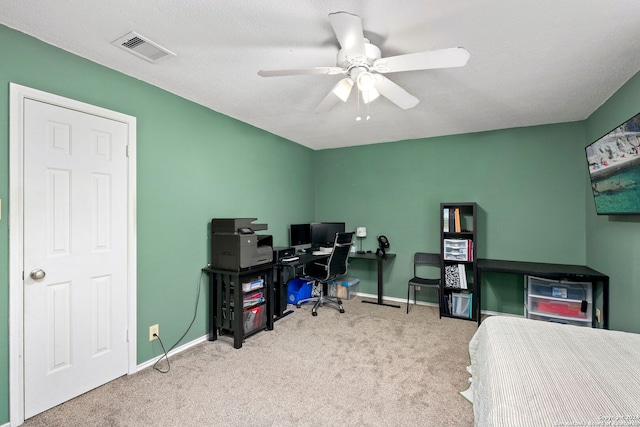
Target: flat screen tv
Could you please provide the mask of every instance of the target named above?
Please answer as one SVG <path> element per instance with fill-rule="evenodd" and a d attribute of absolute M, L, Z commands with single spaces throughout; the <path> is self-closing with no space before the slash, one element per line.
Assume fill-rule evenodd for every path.
<path fill-rule="evenodd" d="M 613 215 L 640 214 L 640 113 L 639 113 L 589 145 L 585 148 L 589 171 L 592 191 L 595 202 L 596 211 L 598 215 Z"/>

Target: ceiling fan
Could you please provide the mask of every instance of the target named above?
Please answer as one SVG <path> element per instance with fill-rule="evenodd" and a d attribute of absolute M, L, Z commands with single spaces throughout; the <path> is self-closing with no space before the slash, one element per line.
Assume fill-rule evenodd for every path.
<path fill-rule="evenodd" d="M 340 100 L 346 102 L 355 83 L 358 87 L 364 103 L 369 103 L 381 95 L 403 109 L 413 108 L 419 103 L 418 99 L 387 78 L 383 74 L 407 71 L 457 67 L 464 66 L 471 55 L 464 49 L 460 47 L 414 53 L 383 58 L 380 49 L 364 37 L 361 17 L 345 12 L 329 13 L 329 19 L 341 48 L 337 55 L 336 67 L 320 67 L 284 70 L 261 70 L 257 73 L 263 77 L 302 75 L 344 75 L 348 76 L 338 82 L 316 109 L 316 112 L 323 112 L 328 110 Z"/>

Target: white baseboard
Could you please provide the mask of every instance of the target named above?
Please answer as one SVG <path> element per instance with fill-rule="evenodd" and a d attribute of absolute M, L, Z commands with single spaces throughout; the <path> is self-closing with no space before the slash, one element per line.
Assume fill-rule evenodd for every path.
<path fill-rule="evenodd" d="M 208 334 L 206 335 L 184 344 L 172 350 L 168 353 L 168 357 L 172 357 L 174 355 L 184 351 L 197 345 L 208 340 Z M 136 372 L 141 370 L 152 366 L 160 359 L 165 357 L 164 353 L 136 366 Z"/>
<path fill-rule="evenodd" d="M 1 427 L 9 427 L 12 425 L 9 423 L 7 423 L 0 426 Z"/>
<path fill-rule="evenodd" d="M 386 301 L 391 301 L 401 303 L 405 303 L 406 305 L 406 299 L 404 298 L 393 297 L 383 296 L 383 300 Z M 370 294 L 357 292 L 356 295 L 361 297 L 373 299 L 377 300 L 378 297 L 377 294 Z M 425 305 L 429 306 L 438 307 L 438 304 L 434 303 L 421 301 L 417 301 L 417 305 Z M 413 304 L 413 300 L 411 300 L 411 304 Z"/>
<path fill-rule="evenodd" d="M 519 315 L 507 313 L 498 312 L 494 311 L 482 310 L 481 314 L 487 315 L 502 316 L 523 317 L 523 315 Z M 404 303 L 406 304 L 406 299 L 402 298 L 384 296 L 382 300 Z M 375 294 L 357 293 L 355 295 L 366 298 L 376 299 L 379 297 Z M 438 307 L 438 303 L 427 302 L 421 301 L 417 301 L 417 305 L 422 305 L 434 307 Z M 410 303 L 413 304 L 413 300 L 410 300 Z"/>

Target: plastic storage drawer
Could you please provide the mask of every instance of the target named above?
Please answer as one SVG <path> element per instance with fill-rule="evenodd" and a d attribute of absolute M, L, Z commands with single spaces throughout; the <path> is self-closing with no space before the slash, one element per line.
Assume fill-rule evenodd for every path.
<path fill-rule="evenodd" d="M 243 320 L 244 334 L 246 335 L 251 333 L 257 330 L 264 329 L 266 326 L 267 317 L 265 314 L 265 305 L 261 305 L 243 311 Z"/>
<path fill-rule="evenodd" d="M 586 300 L 590 302 L 592 298 L 591 293 L 591 283 L 570 282 L 562 281 L 561 282 L 552 280 L 528 276 L 528 281 L 529 295 L 534 296 L 539 296 L 573 300 Z"/>
<path fill-rule="evenodd" d="M 255 279 L 248 282 L 246 282 L 242 283 L 242 292 L 246 292 L 264 287 L 264 280 L 262 279 Z"/>
<path fill-rule="evenodd" d="M 590 303 L 587 307 L 587 311 L 581 313 L 581 308 L 582 304 L 579 302 L 552 300 L 538 298 L 531 296 L 531 311 L 541 314 L 546 314 L 558 316 L 587 319 L 588 317 Z"/>
<path fill-rule="evenodd" d="M 541 315 L 537 315 L 531 314 L 527 318 L 539 321 L 546 321 L 554 323 L 566 324 L 584 327 L 592 327 L 591 321 L 584 321 L 563 319 L 555 317 L 548 317 Z"/>

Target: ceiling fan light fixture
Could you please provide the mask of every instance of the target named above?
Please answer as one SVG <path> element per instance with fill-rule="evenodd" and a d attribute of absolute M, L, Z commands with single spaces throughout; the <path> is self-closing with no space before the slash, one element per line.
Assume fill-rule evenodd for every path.
<path fill-rule="evenodd" d="M 370 88 L 370 89 L 361 91 L 362 93 L 363 103 L 367 104 L 373 101 L 379 97 L 380 93 L 374 88 Z"/>
<path fill-rule="evenodd" d="M 353 82 L 350 78 L 345 78 L 336 84 L 332 90 L 335 95 L 345 103 L 348 99 L 352 89 Z"/>
<path fill-rule="evenodd" d="M 357 84 L 359 89 L 364 92 L 374 88 L 376 81 L 375 77 L 371 72 L 365 71 L 358 74 L 357 79 Z"/>

